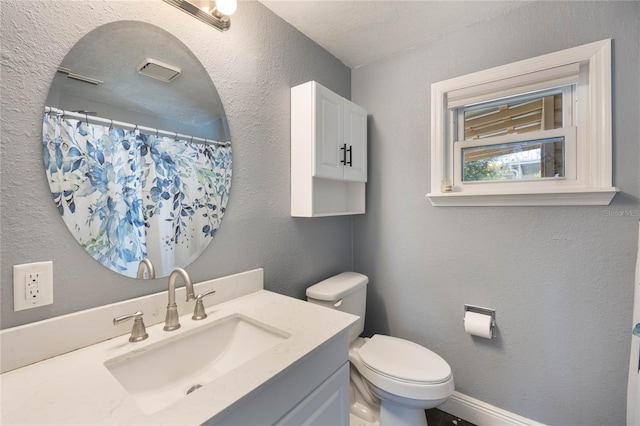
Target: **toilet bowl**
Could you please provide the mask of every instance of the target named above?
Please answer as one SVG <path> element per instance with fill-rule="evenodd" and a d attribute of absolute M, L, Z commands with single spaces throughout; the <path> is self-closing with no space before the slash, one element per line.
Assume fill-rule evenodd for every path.
<path fill-rule="evenodd" d="M 454 382 L 450 367 L 441 357 L 424 347 L 404 339 L 383 335 L 375 335 L 370 338 L 359 338 L 349 349 L 349 360 L 365 380 L 370 392 L 380 400 L 379 416 L 381 425 L 426 425 L 424 410 L 437 406 L 445 402 L 454 391 Z"/>
<path fill-rule="evenodd" d="M 450 366 L 439 356 L 425 347 L 404 339 L 378 334 L 368 338 L 358 337 L 364 328 L 367 276 L 352 272 L 346 272 L 330 278 L 312 286 L 307 289 L 307 301 L 357 315 L 361 318 L 350 330 L 349 360 L 351 364 L 351 415 L 357 417 L 357 424 L 378 424 L 382 426 L 396 425 L 427 426 L 425 410 L 442 404 L 450 397 L 454 390 L 454 381 Z"/>

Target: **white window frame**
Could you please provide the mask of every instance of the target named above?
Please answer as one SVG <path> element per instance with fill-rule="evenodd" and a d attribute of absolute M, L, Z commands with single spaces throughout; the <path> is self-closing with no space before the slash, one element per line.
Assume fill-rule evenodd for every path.
<path fill-rule="evenodd" d="M 531 206 L 554 205 L 608 205 L 619 190 L 612 186 L 611 65 L 611 40 L 608 39 L 431 84 L 431 192 L 426 195 L 434 206 Z M 459 146 L 455 148 L 452 134 L 456 121 L 453 110 L 471 100 L 479 102 L 523 92 L 523 88 L 534 90 L 575 81 L 577 77 L 577 119 L 573 126 L 560 129 L 565 135 L 565 163 L 570 171 L 564 179 L 543 179 L 531 181 L 460 182 Z M 516 140 L 530 140 L 538 137 L 529 133 L 522 138 L 515 136 Z M 468 143 L 457 142 L 461 147 Z"/>

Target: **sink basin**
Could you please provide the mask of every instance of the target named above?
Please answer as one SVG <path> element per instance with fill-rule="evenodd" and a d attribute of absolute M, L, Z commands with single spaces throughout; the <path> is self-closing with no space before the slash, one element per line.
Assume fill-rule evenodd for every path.
<path fill-rule="evenodd" d="M 237 314 L 226 317 L 214 322 L 146 347 L 106 361 L 104 365 L 135 400 L 145 413 L 152 414 L 162 409 L 258 356 L 288 338 L 289 334 L 243 315 Z"/>

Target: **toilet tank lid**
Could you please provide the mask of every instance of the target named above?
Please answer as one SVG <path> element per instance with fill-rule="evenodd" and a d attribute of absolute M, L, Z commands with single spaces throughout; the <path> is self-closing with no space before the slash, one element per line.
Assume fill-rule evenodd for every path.
<path fill-rule="evenodd" d="M 312 299 L 324 301 L 336 301 L 353 293 L 367 284 L 368 280 L 368 276 L 355 272 L 343 272 L 343 273 L 333 276 L 307 288 L 306 292 L 306 296 Z"/>

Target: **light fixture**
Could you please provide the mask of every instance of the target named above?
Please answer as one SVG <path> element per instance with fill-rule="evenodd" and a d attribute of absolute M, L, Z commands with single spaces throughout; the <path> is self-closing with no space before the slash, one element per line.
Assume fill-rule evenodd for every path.
<path fill-rule="evenodd" d="M 229 16 L 231 15 L 236 11 L 237 7 L 237 1 L 235 0 L 216 0 L 215 3 L 215 8 L 223 15 Z"/>
<path fill-rule="evenodd" d="M 230 20 L 229 15 L 233 14 L 237 7 L 237 0 L 163 0 L 166 2 L 204 22 L 216 28 L 221 31 L 227 31 L 230 27 Z"/>

